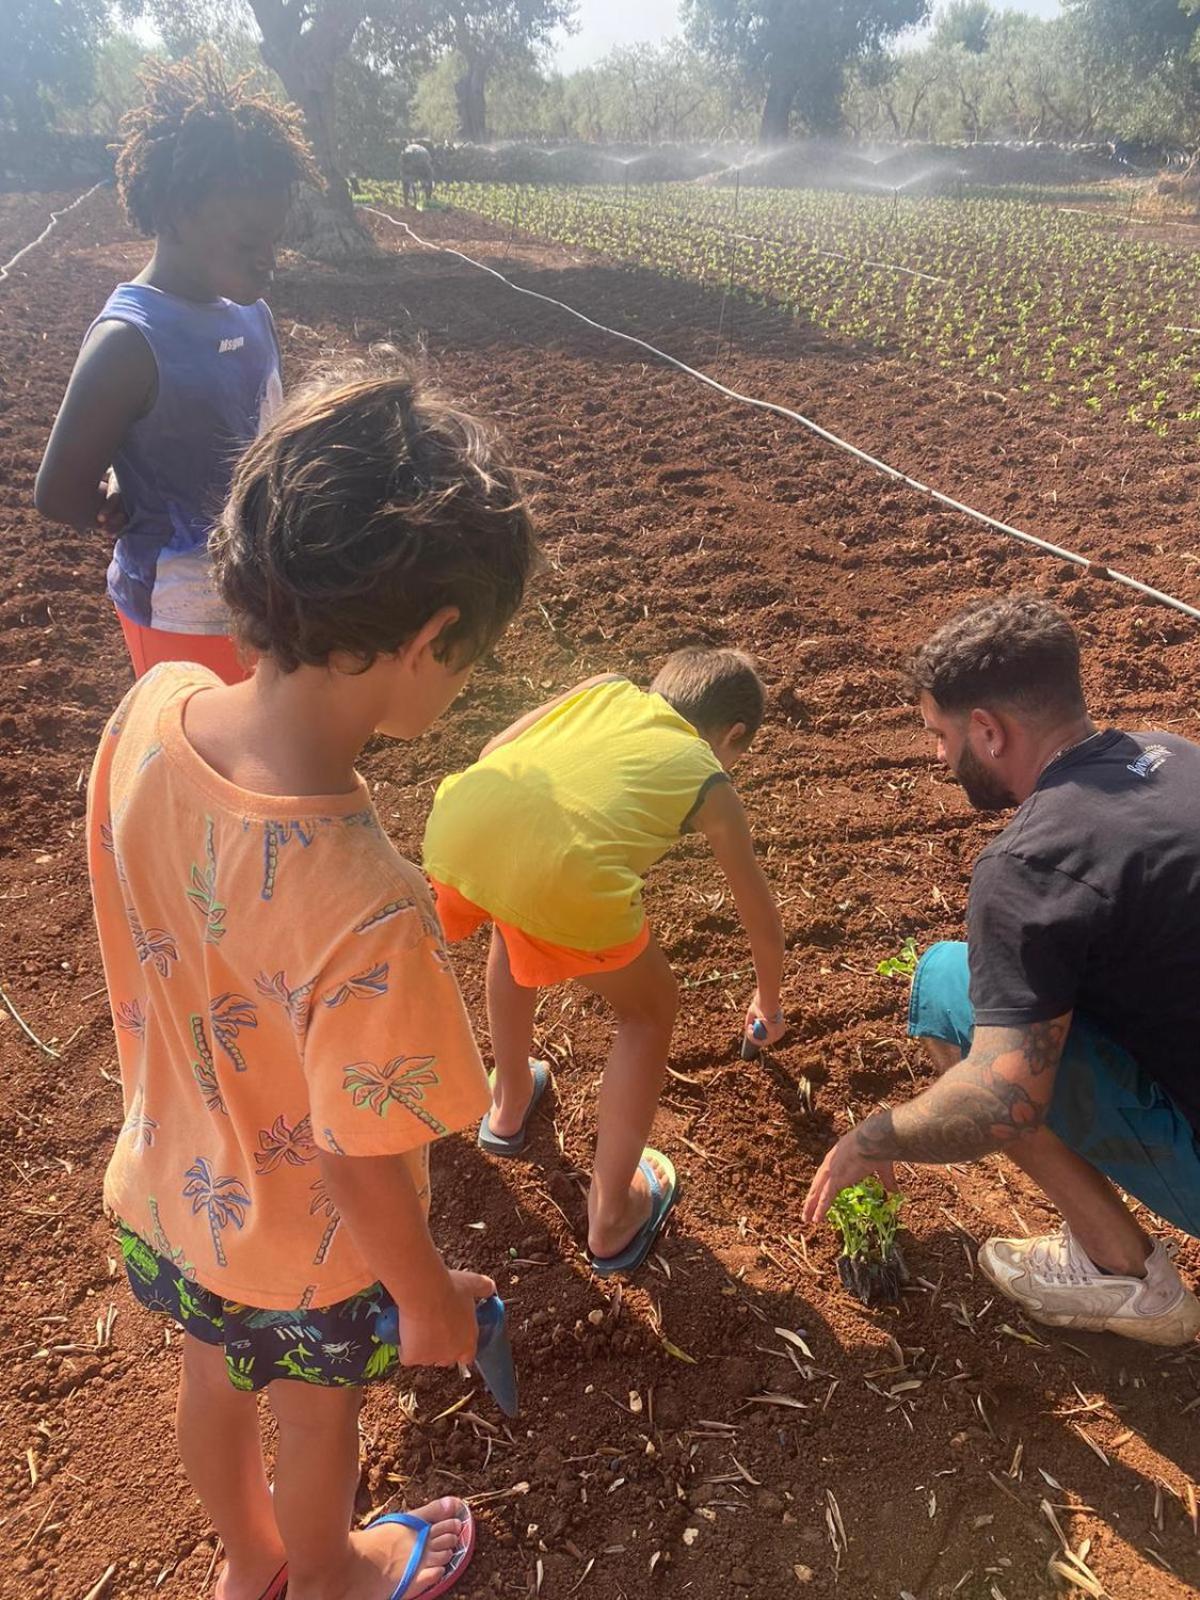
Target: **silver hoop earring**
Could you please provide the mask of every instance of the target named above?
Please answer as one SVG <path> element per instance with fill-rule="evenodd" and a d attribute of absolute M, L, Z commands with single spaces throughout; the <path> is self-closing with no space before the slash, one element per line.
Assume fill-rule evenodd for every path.
<path fill-rule="evenodd" d="M 996 749 L 989 747 L 989 755 L 994 759 L 996 756 Z"/>

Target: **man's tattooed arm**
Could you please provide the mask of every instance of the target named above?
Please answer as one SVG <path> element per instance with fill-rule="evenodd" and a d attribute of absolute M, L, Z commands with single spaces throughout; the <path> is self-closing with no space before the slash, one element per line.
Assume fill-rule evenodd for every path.
<path fill-rule="evenodd" d="M 940 1163 L 977 1159 L 1035 1131 L 1043 1122 L 1071 1019 L 1070 1013 L 1048 1021 L 1011 1028 L 979 1027 L 968 1057 L 944 1073 L 937 1083 L 902 1108 L 876 1113 L 857 1128 L 856 1139 L 860 1152 L 871 1160 Z"/>

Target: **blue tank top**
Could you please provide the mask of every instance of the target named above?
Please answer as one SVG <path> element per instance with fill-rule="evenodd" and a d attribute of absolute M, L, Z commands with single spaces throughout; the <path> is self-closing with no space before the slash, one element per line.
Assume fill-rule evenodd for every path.
<path fill-rule="evenodd" d="M 118 610 L 135 623 L 177 633 L 216 635 L 228 633 L 229 619 L 213 583 L 207 551 L 208 536 L 221 511 L 238 456 L 282 399 L 278 344 L 270 311 L 263 300 L 246 307 L 222 298 L 206 304 L 188 301 L 149 286 L 124 283 L 117 287 L 92 326 L 115 320 L 137 328 L 149 345 L 157 367 L 157 396 L 151 409 L 129 429 L 112 462 L 129 522 L 118 539 L 108 573 L 108 592 Z"/>

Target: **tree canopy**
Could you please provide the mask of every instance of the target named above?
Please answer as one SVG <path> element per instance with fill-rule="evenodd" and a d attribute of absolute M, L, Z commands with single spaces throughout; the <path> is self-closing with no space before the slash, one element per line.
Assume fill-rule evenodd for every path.
<path fill-rule="evenodd" d="M 684 0 L 683 11 L 690 40 L 721 66 L 738 68 L 749 80 L 760 82 L 765 92 L 759 140 L 766 145 L 787 139 L 794 110 L 809 133 L 831 133 L 840 129 L 847 74 L 852 64 L 876 53 L 898 33 L 926 19 L 930 0 Z"/>
<path fill-rule="evenodd" d="M 3 47 L 0 51 L 0 121 L 19 134 L 37 133 L 50 122 L 56 109 L 73 107 L 86 100 L 93 86 L 95 57 L 109 17 L 106 0 L 5 0 L 3 11 Z"/>

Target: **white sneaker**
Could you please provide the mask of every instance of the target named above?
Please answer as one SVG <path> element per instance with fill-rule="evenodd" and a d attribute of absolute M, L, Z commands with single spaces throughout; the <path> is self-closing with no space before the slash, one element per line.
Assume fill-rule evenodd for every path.
<path fill-rule="evenodd" d="M 1001 1293 L 1019 1304 L 1029 1317 L 1046 1325 L 1109 1332 L 1157 1345 L 1176 1346 L 1189 1344 L 1200 1331 L 1200 1300 L 1187 1289 L 1161 1241 L 1155 1241 L 1146 1262 L 1146 1275 L 1140 1278 L 1104 1274 L 1093 1264 L 1064 1223 L 1058 1233 L 1032 1238 L 990 1238 L 982 1245 L 978 1257 L 979 1268 Z"/>

